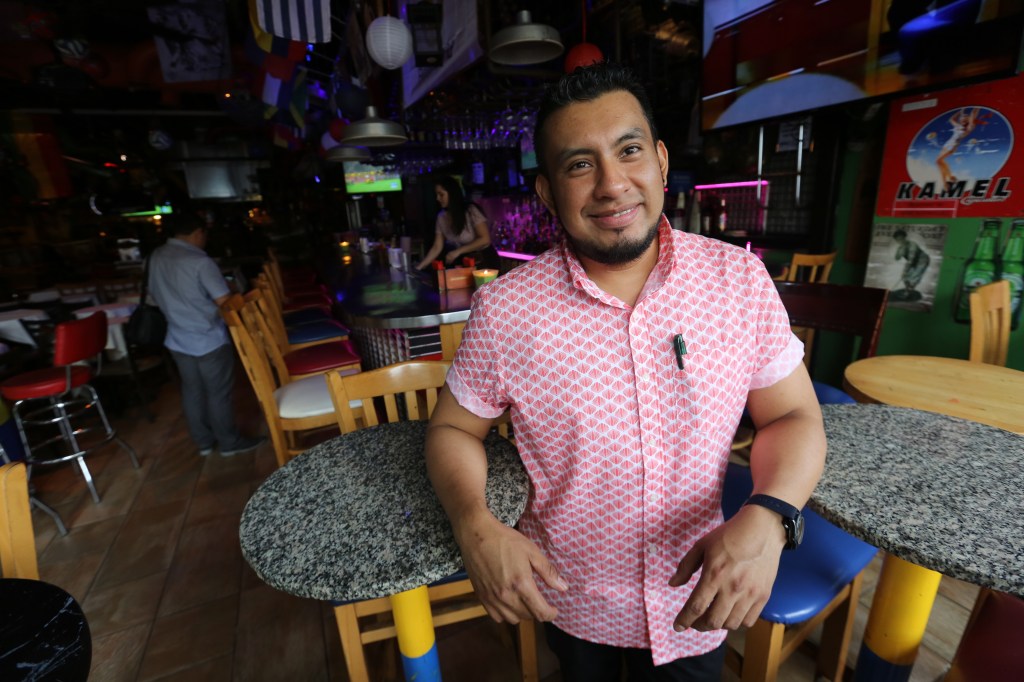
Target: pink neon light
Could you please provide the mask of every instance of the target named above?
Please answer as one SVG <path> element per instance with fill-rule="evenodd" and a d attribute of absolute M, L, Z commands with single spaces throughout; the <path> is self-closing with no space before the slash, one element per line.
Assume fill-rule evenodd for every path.
<path fill-rule="evenodd" d="M 769 184 L 767 180 L 762 180 L 760 181 L 748 181 L 725 183 L 702 185 L 695 185 L 693 189 L 697 190 L 743 187 L 753 187 L 759 185 L 767 185 Z"/>
<path fill-rule="evenodd" d="M 514 252 L 497 250 L 499 256 L 507 258 L 512 259 L 527 261 L 534 259 L 537 256 L 533 254 L 525 254 Z"/>

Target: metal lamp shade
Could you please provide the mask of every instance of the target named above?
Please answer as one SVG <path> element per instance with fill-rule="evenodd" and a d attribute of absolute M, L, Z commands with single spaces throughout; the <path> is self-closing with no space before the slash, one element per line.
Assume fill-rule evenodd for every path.
<path fill-rule="evenodd" d="M 378 117 L 374 106 L 367 106 L 365 118 L 350 124 L 345 129 L 341 142 L 345 145 L 370 147 L 389 146 L 402 144 L 408 141 L 405 129 L 396 122 Z"/>
<path fill-rule="evenodd" d="M 508 65 L 523 65 L 543 63 L 560 56 L 564 48 L 557 30 L 547 25 L 532 23 L 530 12 L 524 10 L 517 13 L 516 24 L 501 30 L 493 37 L 489 55 L 490 59 L 496 63 Z"/>
<path fill-rule="evenodd" d="M 360 161 L 364 161 L 369 160 L 370 156 L 369 150 L 364 147 L 359 147 L 343 145 L 338 145 L 328 150 L 325 155 L 325 159 L 329 162 Z"/>

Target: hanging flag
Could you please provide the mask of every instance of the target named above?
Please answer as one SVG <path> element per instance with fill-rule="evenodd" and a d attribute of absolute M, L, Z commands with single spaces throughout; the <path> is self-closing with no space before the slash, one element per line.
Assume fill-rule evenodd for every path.
<path fill-rule="evenodd" d="M 292 150 L 298 149 L 302 147 L 304 140 L 302 130 L 282 123 L 275 123 L 272 128 L 272 143 L 277 146 Z"/>
<path fill-rule="evenodd" d="M 254 0 L 258 25 L 269 34 L 295 41 L 322 43 L 331 41 L 331 27 L 330 0 Z"/>
<path fill-rule="evenodd" d="M 305 116 L 308 105 L 308 94 L 305 68 L 296 68 L 291 79 L 287 80 L 277 78 L 269 73 L 265 73 L 261 98 L 265 105 L 264 115 L 265 119 L 282 122 L 301 128 L 305 128 Z"/>

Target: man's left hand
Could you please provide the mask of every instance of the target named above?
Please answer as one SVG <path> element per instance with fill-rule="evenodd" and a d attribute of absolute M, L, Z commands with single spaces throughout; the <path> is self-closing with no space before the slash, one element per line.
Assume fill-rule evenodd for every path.
<path fill-rule="evenodd" d="M 701 576 L 684 606 L 675 619 L 674 626 L 678 632 L 691 627 L 701 632 L 725 628 L 731 630 L 754 625 L 770 595 L 777 572 L 781 552 L 785 542 L 784 530 L 777 514 L 761 507 L 744 506 L 732 518 L 697 542 L 681 561 L 676 572 L 669 581 L 670 586 L 677 587 L 685 584 L 701 568 Z"/>

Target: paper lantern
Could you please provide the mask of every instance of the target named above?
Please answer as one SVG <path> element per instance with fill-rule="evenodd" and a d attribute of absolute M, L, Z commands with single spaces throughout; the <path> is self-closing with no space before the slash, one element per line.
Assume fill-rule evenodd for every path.
<path fill-rule="evenodd" d="M 602 52 L 597 46 L 591 43 L 583 42 L 572 47 L 566 56 L 564 68 L 566 73 L 572 73 L 576 68 L 600 62 L 604 59 Z"/>
<path fill-rule="evenodd" d="M 366 47 L 372 59 L 383 68 L 390 70 L 397 69 L 412 56 L 413 46 L 411 33 L 406 25 L 397 18 L 389 16 L 377 17 L 369 26 L 366 35 Z"/>

